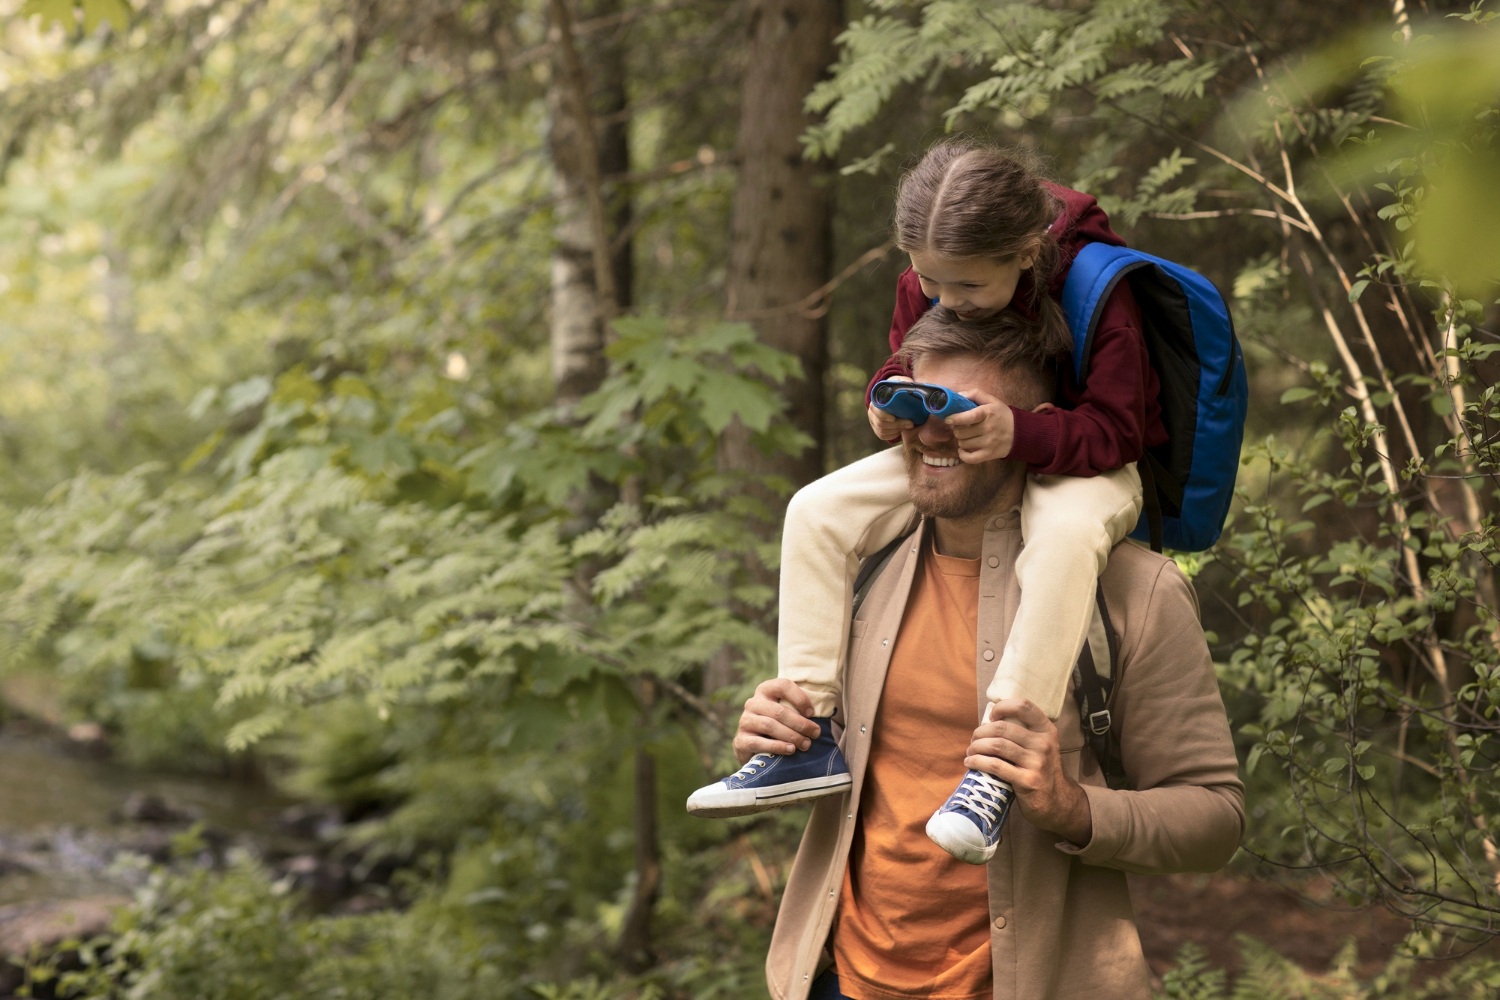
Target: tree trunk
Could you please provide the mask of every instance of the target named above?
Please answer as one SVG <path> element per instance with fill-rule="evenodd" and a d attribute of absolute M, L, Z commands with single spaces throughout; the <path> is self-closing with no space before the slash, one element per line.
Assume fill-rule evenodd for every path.
<path fill-rule="evenodd" d="M 628 194 L 608 192 L 604 178 L 628 173 L 627 86 L 623 43 L 617 33 L 575 37 L 573 16 L 568 0 L 551 0 L 554 85 L 549 91 L 550 145 L 554 165 L 557 223 L 552 261 L 552 352 L 555 399 L 572 404 L 600 386 L 607 372 L 604 351 L 612 318 L 631 304 L 632 248 L 628 235 L 632 209 Z M 655 962 L 653 915 L 660 894 L 661 870 L 655 759 L 644 746 L 634 750 L 633 830 L 635 839 L 635 887 L 617 944 L 618 957 L 626 971 L 642 972 Z M 635 684 L 640 710 L 638 732 L 652 732 L 656 685 L 648 676 Z M 582 0 L 583 13 L 593 19 L 620 13 L 621 0 Z M 580 505 L 600 503 L 608 490 L 596 489 L 577 499 Z M 640 504 L 639 483 L 626 484 L 624 501 Z"/>
<path fill-rule="evenodd" d="M 804 377 L 787 386 L 788 417 L 813 443 L 799 455 L 763 456 L 754 446 L 749 431 L 737 422 L 722 435 L 718 460 L 721 469 L 780 474 L 797 487 L 823 475 L 827 329 L 821 309 L 808 306 L 830 277 L 832 266 L 832 171 L 825 165 L 804 160 L 799 139 L 809 122 L 802 101 L 835 58 L 834 41 L 842 20 L 839 0 L 750 0 L 749 39 L 737 145 L 738 179 L 732 213 L 726 316 L 753 324 L 761 340 L 798 357 Z M 726 649 L 705 669 L 704 686 L 710 693 L 734 683 L 738 674 L 736 651 Z M 769 538 L 775 535 L 785 503 L 767 494 L 768 521 L 751 527 Z M 774 584 L 774 576 L 762 567 L 751 567 L 764 582 Z"/>
<path fill-rule="evenodd" d="M 554 28 L 553 86 L 547 91 L 550 122 L 548 141 L 553 164 L 557 222 L 552 256 L 551 337 L 553 379 L 558 402 L 573 403 L 600 385 L 606 372 L 604 352 L 610 319 L 630 304 L 633 278 L 629 232 L 631 201 L 623 192 L 611 197 L 603 178 L 626 174 L 629 165 L 624 48 L 617 34 L 602 32 L 580 38 L 573 34 L 573 19 L 565 1 L 553 0 Z M 594 17 L 618 13 L 621 0 L 588 0 L 584 14 Z"/>
<path fill-rule="evenodd" d="M 630 907 L 625 916 L 617 946 L 620 962 L 627 971 L 638 973 L 651 968 L 656 962 L 653 927 L 654 906 L 660 896 L 662 875 L 658 815 L 658 784 L 655 758 L 647 748 L 638 745 L 634 752 L 633 828 L 635 844 L 635 883 Z M 645 676 L 634 685 L 640 708 L 638 735 L 653 732 L 655 724 L 656 681 Z"/>
<path fill-rule="evenodd" d="M 804 98 L 834 59 L 834 40 L 842 20 L 839 0 L 751 0 L 748 59 L 743 84 L 738 146 L 739 177 L 733 208 L 727 295 L 727 316 L 752 322 L 763 341 L 795 355 L 802 363 L 804 379 L 788 387 L 791 421 L 815 443 L 797 457 L 780 456 L 768 463 L 752 446 L 745 428 L 733 427 L 724 435 L 720 462 L 726 468 L 778 472 L 799 486 L 823 475 L 824 377 L 827 361 L 826 325 L 820 312 L 801 305 L 829 280 L 831 268 L 832 175 L 827 165 L 804 160 L 799 139 L 810 121 L 803 109 Z"/>

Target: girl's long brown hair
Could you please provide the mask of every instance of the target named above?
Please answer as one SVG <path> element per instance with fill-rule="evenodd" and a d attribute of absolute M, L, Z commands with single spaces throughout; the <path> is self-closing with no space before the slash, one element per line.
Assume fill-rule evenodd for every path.
<path fill-rule="evenodd" d="M 1071 338 L 1062 309 L 1047 290 L 1060 262 L 1061 251 L 1056 238 L 1048 229 L 1061 208 L 1043 184 L 1044 177 L 1037 161 L 1025 152 L 1007 150 L 966 139 L 947 139 L 931 147 L 901 179 L 896 198 L 893 225 L 896 245 L 904 252 L 929 253 L 947 259 L 979 258 L 1002 262 L 1029 255 L 1033 260 L 1028 301 L 1021 304 L 1041 321 L 1045 334 L 1059 350 L 1071 350 Z"/>

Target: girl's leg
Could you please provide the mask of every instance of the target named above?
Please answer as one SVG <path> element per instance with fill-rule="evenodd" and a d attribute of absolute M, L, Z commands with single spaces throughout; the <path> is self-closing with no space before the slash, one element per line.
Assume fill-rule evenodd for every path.
<path fill-rule="evenodd" d="M 1135 464 L 1096 477 L 1030 476 L 1022 503 L 1021 523 L 1024 546 L 1015 569 L 1022 596 L 997 671 L 986 693 L 990 703 L 1009 698 L 1028 698 L 1054 720 L 1062 709 L 1069 677 L 1084 642 L 1092 615 L 1097 581 L 1111 551 L 1137 525 L 1142 505 L 1142 487 Z"/>
<path fill-rule="evenodd" d="M 852 781 L 830 725 L 841 688 L 841 671 L 850 624 L 852 585 L 861 558 L 874 553 L 898 536 L 912 517 L 902 452 L 898 447 L 856 462 L 800 490 L 790 502 L 783 530 L 778 646 L 779 675 L 799 685 L 810 697 L 821 732 L 808 749 L 787 755 L 757 754 L 734 774 L 695 791 L 686 802 L 689 813 L 709 817 L 735 816 L 842 792 Z"/>
<path fill-rule="evenodd" d="M 814 702 L 814 717 L 832 716 L 840 689 L 841 669 L 846 652 L 854 580 L 861 559 L 876 552 L 899 535 L 913 517 L 901 447 L 895 447 L 860 460 L 806 486 L 793 497 L 786 512 L 781 548 L 778 641 L 778 675 L 799 685 Z"/>

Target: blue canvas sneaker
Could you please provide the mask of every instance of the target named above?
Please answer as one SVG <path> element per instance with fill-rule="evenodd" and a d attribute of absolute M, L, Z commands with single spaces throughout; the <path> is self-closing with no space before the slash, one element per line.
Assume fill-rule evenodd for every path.
<path fill-rule="evenodd" d="M 788 755 L 764 753 L 755 755 L 734 774 L 697 790 L 687 799 L 687 811 L 694 815 L 713 818 L 745 815 L 845 791 L 852 782 L 845 760 L 832 734 L 831 718 L 812 718 L 822 731 L 808 749 Z"/>
<path fill-rule="evenodd" d="M 1000 841 L 1002 830 L 1015 796 L 1014 790 L 1009 784 L 981 771 L 969 770 L 955 791 L 927 822 L 926 832 L 930 839 L 955 858 L 973 864 L 984 864 L 992 858 Z"/>

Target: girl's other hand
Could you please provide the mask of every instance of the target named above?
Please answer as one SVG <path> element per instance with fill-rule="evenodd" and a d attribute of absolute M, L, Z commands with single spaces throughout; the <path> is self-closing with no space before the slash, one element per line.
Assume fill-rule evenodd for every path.
<path fill-rule="evenodd" d="M 1008 404 L 980 389 L 964 389 L 960 394 L 980 404 L 973 409 L 947 417 L 945 422 L 957 441 L 959 460 L 969 464 L 976 464 L 1008 457 L 1014 442 L 1014 417 Z"/>
<path fill-rule="evenodd" d="M 867 418 L 873 432 L 883 441 L 889 442 L 899 438 L 903 431 L 911 429 L 915 426 L 911 420 L 896 417 L 876 407 L 872 401 L 867 408 Z M 912 379 L 902 376 L 891 376 L 886 380 L 911 382 Z"/>

